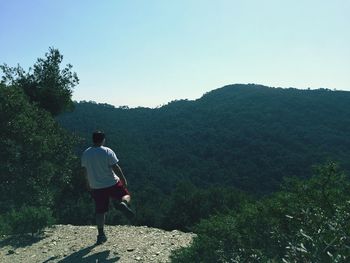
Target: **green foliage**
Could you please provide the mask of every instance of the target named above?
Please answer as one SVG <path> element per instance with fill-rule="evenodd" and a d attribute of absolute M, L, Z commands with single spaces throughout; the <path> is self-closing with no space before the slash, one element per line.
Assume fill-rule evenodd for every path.
<path fill-rule="evenodd" d="M 299 179 L 308 176 L 311 164 L 323 162 L 329 158 L 339 160 L 342 166 L 349 170 L 350 141 L 348 137 L 350 122 L 349 93 L 324 90 L 308 91 L 273 89 L 255 85 L 226 87 L 209 93 L 195 101 L 176 101 L 157 109 L 129 109 L 125 107 L 115 108 L 109 105 L 84 102 L 77 104 L 75 112 L 58 117 L 59 121 L 86 140 L 78 150 L 74 148 L 78 140 L 62 129 L 53 118 L 71 106 L 71 93 L 78 80 L 70 65 L 61 71 L 62 54 L 52 48 L 43 59 L 39 59 L 32 70 L 27 73 L 20 67 L 1 66 L 3 77 L 0 87 L 0 185 L 0 232 L 5 233 L 35 233 L 53 222 L 52 217 L 61 223 L 94 224 L 93 201 L 86 191 L 84 179 L 79 170 L 79 157 L 73 152 L 80 152 L 90 144 L 91 131 L 101 129 L 106 132 L 108 146 L 116 150 L 129 183 L 137 213 L 136 224 L 198 232 L 198 236 L 191 247 L 175 252 L 173 262 L 345 262 L 349 260 L 350 206 L 349 180 L 333 163 L 316 169 L 316 175 L 305 181 Z M 237 189 L 246 190 L 255 194 L 269 193 L 277 189 L 284 177 L 288 177 L 281 191 L 256 201 Z M 118 211 L 112 210 L 107 217 L 108 224 L 121 224 L 126 222 Z"/>
<path fill-rule="evenodd" d="M 349 247 L 350 243 L 350 239 L 349 235 L 350 231 L 350 226 L 349 222 L 350 216 L 350 209 L 349 200 L 343 205 L 332 205 L 336 212 L 332 215 L 326 216 L 324 210 L 318 208 L 300 211 L 303 218 L 303 222 L 293 222 L 300 224 L 300 229 L 295 234 L 293 239 L 290 239 L 286 248 L 286 253 L 284 258 L 284 262 L 344 262 L 348 262 L 350 258 L 350 251 Z"/>
<path fill-rule="evenodd" d="M 74 172 L 71 178 L 70 182 L 60 189 L 55 202 L 54 213 L 55 218 L 62 224 L 73 224 L 78 225 L 91 224 L 95 224 L 94 209 L 94 204 L 92 199 L 89 193 L 86 188 L 86 180 L 83 174 L 77 171 L 82 171 L 77 167 L 70 167 Z M 74 163 L 78 166 L 80 166 L 79 162 Z"/>
<path fill-rule="evenodd" d="M 93 225 L 95 224 L 94 208 L 94 204 L 92 199 L 86 194 L 76 196 L 66 196 L 66 200 L 63 200 L 63 203 L 60 203 L 55 206 L 55 216 L 60 223 L 63 224 L 86 225 L 84 224 Z"/>
<path fill-rule="evenodd" d="M 6 87 L 2 85 L 0 88 L 0 108 L 1 112 L 0 133 L 0 142 L 2 146 L 2 150 L 0 153 L 0 182 L 0 211 L 3 212 L 15 207 L 19 207 L 23 204 L 43 206 L 51 206 L 55 202 L 56 192 L 70 183 L 70 179 L 72 175 L 72 168 L 77 159 L 73 154 L 72 150 L 75 140 L 68 133 L 61 129 L 48 113 L 29 103 L 24 95 L 22 90 L 16 87 Z"/>
<path fill-rule="evenodd" d="M 0 216 L 0 233 L 8 235 L 9 234 L 25 234 L 29 233 L 33 235 L 41 231 L 46 227 L 51 225 L 54 223 L 54 219 L 52 216 L 52 212 L 50 209 L 43 207 L 23 206 L 17 210 L 12 209 L 12 210 Z"/>
<path fill-rule="evenodd" d="M 77 103 L 74 112 L 61 115 L 58 121 L 87 140 L 81 151 L 90 144 L 91 131 L 99 128 L 106 132 L 108 145 L 115 150 L 135 192 L 140 191 L 146 185 L 152 185 L 167 194 L 171 192 L 180 181 L 187 180 L 198 187 L 205 188 L 212 185 L 222 185 L 236 188 L 259 195 L 267 194 L 277 190 L 285 177 L 305 177 L 310 175 L 312 165 L 323 163 L 329 160 L 337 160 L 343 169 L 350 170 L 350 117 L 350 92 L 341 91 L 284 89 L 272 88 L 256 85 L 231 85 L 213 91 L 194 101 L 175 101 L 157 109 L 140 108 L 130 109 L 114 107 L 110 105 L 85 102 Z"/>
<path fill-rule="evenodd" d="M 0 157 L 0 199 L 1 229 L 5 232 L 18 233 L 29 232 L 33 233 L 51 223 L 51 214 L 62 197 L 63 193 L 69 189 L 73 175 L 78 163 L 78 158 L 73 152 L 77 139 L 60 127 L 52 116 L 55 112 L 51 111 L 52 115 L 46 110 L 50 110 L 43 104 L 45 100 L 50 98 L 60 100 L 61 93 L 50 92 L 50 96 L 46 98 L 43 90 L 49 90 L 57 88 L 60 92 L 71 85 L 68 80 L 74 77 L 66 69 L 60 72 L 58 65 L 62 59 L 57 50 L 50 49 L 50 53 L 46 55 L 46 59 L 39 59 L 35 65 L 33 74 L 25 73 L 20 68 L 12 69 L 5 66 L 1 68 L 5 75 L 0 86 L 0 142 L 1 146 Z M 67 106 L 66 102 L 70 101 L 70 96 L 66 97 L 66 101 L 60 106 L 61 110 Z M 29 88 L 38 89 L 31 98 Z M 31 81 L 32 86 L 26 86 L 27 81 Z M 54 84 L 53 80 L 57 80 L 58 84 Z"/>
<path fill-rule="evenodd" d="M 211 187 L 207 189 L 201 189 L 188 182 L 184 181 L 179 183 L 175 189 L 167 199 L 164 206 L 164 218 L 161 227 L 167 229 L 179 229 L 185 231 L 191 231 L 194 225 L 198 223 L 202 219 L 208 218 L 209 216 L 221 213 L 226 213 L 229 211 L 238 211 L 249 200 L 247 196 L 241 192 L 233 188 L 217 187 Z"/>
<path fill-rule="evenodd" d="M 45 54 L 45 58 L 39 58 L 33 67 L 32 71 L 31 67 L 27 73 L 19 65 L 16 67 L 10 67 L 5 64 L 0 67 L 3 73 L 2 79 L 2 83 L 7 85 L 14 86 L 21 88 L 30 99 L 31 102 L 39 103 L 38 106 L 48 111 L 55 116 L 73 107 L 71 99 L 73 87 L 78 84 L 79 80 L 76 74 L 71 71 L 72 65 L 68 64 L 64 69 L 59 68 L 61 63 L 62 63 L 63 57 L 57 49 L 50 48 L 48 53 Z"/>
<path fill-rule="evenodd" d="M 157 188 L 152 185 L 145 185 L 143 189 L 141 189 L 134 193 L 132 193 L 133 202 L 133 206 L 137 212 L 136 215 L 136 220 L 135 220 L 138 225 L 144 225 L 156 227 L 161 227 L 164 221 L 165 207 L 167 203 L 167 196 L 165 196 L 161 189 Z"/>
<path fill-rule="evenodd" d="M 132 193 L 134 206 L 137 211 L 136 224 L 189 231 L 201 220 L 213 215 L 224 214 L 231 210 L 240 211 L 249 198 L 243 197 L 233 188 L 251 193 L 256 197 L 271 193 L 280 187 L 285 177 L 309 178 L 312 165 L 324 162 L 329 159 L 338 161 L 342 168 L 350 170 L 350 140 L 348 135 L 350 131 L 350 92 L 315 90 L 278 89 L 255 85 L 232 85 L 213 91 L 194 101 L 174 101 L 158 109 L 139 108 L 131 109 L 124 107 L 117 108 L 110 105 L 93 102 L 84 102 L 76 103 L 74 112 L 58 116 L 59 122 L 85 139 L 81 146 L 80 153 L 90 145 L 91 131 L 98 129 L 104 130 L 107 136 L 107 145 L 115 150 L 129 183 L 129 189 Z M 249 206 L 250 216 L 241 219 L 257 221 L 256 229 L 260 227 L 256 215 L 262 213 L 255 203 Z M 280 197 L 280 207 L 287 207 L 286 213 L 294 207 L 284 205 L 289 203 L 289 198 L 294 198 L 299 194 L 285 193 L 285 198 Z M 120 222 L 117 216 L 111 216 L 108 221 L 112 223 Z M 69 195 L 74 200 L 82 200 L 79 193 L 75 192 L 75 196 Z M 268 213 L 281 213 L 284 211 L 271 208 Z M 63 207 L 69 207 L 62 198 Z M 336 194 L 324 192 L 324 196 Z M 79 184 L 74 184 L 76 189 L 80 189 Z M 311 195 L 305 202 L 312 200 Z"/>
<path fill-rule="evenodd" d="M 200 222 L 196 229 L 198 236 L 191 247 L 176 252 L 173 256 L 173 262 L 284 262 L 288 263 L 295 262 L 347 262 L 350 258 L 350 221 L 350 186 L 349 179 L 339 171 L 334 163 L 329 164 L 318 168 L 317 174 L 308 181 L 293 180 L 287 184 L 286 189 L 260 201 L 248 203 L 240 211 L 222 216 L 216 216 Z"/>

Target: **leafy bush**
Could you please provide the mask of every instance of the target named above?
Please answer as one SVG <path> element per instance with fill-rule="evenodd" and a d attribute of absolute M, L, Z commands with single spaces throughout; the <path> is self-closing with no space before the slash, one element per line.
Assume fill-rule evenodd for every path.
<path fill-rule="evenodd" d="M 317 169 L 317 174 L 308 181 L 292 180 L 285 186 L 285 191 L 277 193 L 263 200 L 246 204 L 240 211 L 223 216 L 216 216 L 206 220 L 202 220 L 196 228 L 198 235 L 191 247 L 177 251 L 172 257 L 173 262 L 283 262 L 287 263 L 302 262 L 349 262 L 350 256 L 350 194 L 349 179 L 341 172 L 333 162 Z"/>
<path fill-rule="evenodd" d="M 17 210 L 12 210 L 6 213 L 0 217 L 0 232 L 3 234 L 24 234 L 29 233 L 33 235 L 39 232 L 46 227 L 51 225 L 55 222 L 52 216 L 52 211 L 44 207 L 24 206 Z"/>

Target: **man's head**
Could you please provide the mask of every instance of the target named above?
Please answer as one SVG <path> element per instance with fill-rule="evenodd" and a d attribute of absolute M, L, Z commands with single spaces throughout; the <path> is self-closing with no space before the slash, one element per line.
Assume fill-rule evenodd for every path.
<path fill-rule="evenodd" d="M 105 140 L 105 134 L 101 131 L 96 131 L 94 132 L 93 133 L 92 138 L 94 145 L 103 145 L 103 144 Z"/>

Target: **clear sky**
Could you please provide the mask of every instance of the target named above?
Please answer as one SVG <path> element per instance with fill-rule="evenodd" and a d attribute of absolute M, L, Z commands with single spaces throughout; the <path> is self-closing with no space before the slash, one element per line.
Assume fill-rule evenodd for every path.
<path fill-rule="evenodd" d="M 64 64 L 70 63 L 80 79 L 80 84 L 75 88 L 73 100 L 89 100 L 121 106 L 122 105 L 155 107 L 176 99 L 194 99 L 209 91 L 228 84 L 241 83 L 254 83 L 277 87 L 314 88 L 326 88 L 344 90 L 350 90 L 350 0 L 145 0 L 105 0 L 101 1 L 79 0 L 0 0 L 0 62 L 13 66 L 19 64 L 26 69 L 34 64 L 38 57 L 43 57 L 50 47 L 58 48 L 64 56 Z"/>

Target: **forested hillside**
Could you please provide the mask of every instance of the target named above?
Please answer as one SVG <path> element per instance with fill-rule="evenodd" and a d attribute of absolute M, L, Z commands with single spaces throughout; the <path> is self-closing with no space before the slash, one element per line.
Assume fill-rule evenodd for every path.
<path fill-rule="evenodd" d="M 59 122 L 65 127 L 86 139 L 80 150 L 89 145 L 91 132 L 96 129 L 104 130 L 108 137 L 107 144 L 115 149 L 128 176 L 136 189 L 148 183 L 165 192 L 170 191 L 176 183 L 185 179 L 200 187 L 215 186 L 232 186 L 251 193 L 267 193 L 277 190 L 284 177 L 296 176 L 303 178 L 310 175 L 312 166 L 330 160 L 336 161 L 347 171 L 350 167 L 350 103 L 350 92 L 340 91 L 332 91 L 325 89 L 307 90 L 272 88 L 252 84 L 250 85 L 231 85 L 212 91 L 195 101 L 175 101 L 156 109 L 141 108 L 129 109 L 124 107 L 116 108 L 110 105 L 87 102 L 75 103 L 75 111 L 59 116 Z"/>
<path fill-rule="evenodd" d="M 72 90 L 79 81 L 70 64 L 63 68 L 61 64 L 63 57 L 58 50 L 51 48 L 43 59 L 39 59 L 27 73 L 20 67 L 0 66 L 2 77 L 0 84 L 0 138 L 1 142 L 0 163 L 0 229 L 1 239 L 10 234 L 40 233 L 43 228 L 54 223 L 84 225 L 95 224 L 93 202 L 80 169 L 80 154 L 90 143 L 92 131 L 99 129 L 106 133 L 108 146 L 115 150 L 128 180 L 136 213 L 133 224 L 197 232 L 192 247 L 177 251 L 171 258 L 175 262 L 350 262 L 350 183 L 349 179 L 350 133 L 350 92 L 323 90 L 276 89 L 257 85 L 231 85 L 213 91 L 194 101 L 175 101 L 156 109 L 119 107 L 89 102 L 71 103 Z M 107 224 L 130 224 L 116 209 L 111 209 L 106 218 Z"/>

